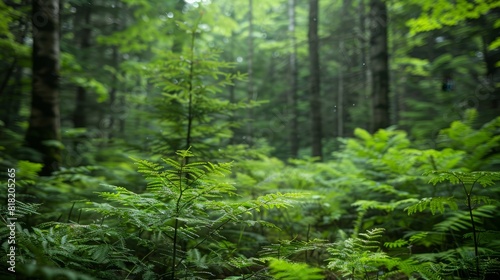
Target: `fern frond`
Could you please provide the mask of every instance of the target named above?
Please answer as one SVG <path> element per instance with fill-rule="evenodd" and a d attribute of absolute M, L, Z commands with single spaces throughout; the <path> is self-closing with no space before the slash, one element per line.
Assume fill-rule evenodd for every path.
<path fill-rule="evenodd" d="M 426 175 L 432 175 L 432 177 L 429 181 L 430 183 L 435 184 L 445 181 L 448 181 L 453 184 L 463 184 L 467 187 L 470 187 L 477 183 L 484 187 L 495 185 L 495 181 L 500 181 L 500 172 L 477 171 L 471 172 L 445 171 L 430 171 L 423 174 Z"/>
<path fill-rule="evenodd" d="M 327 267 L 332 270 L 338 270 L 345 276 L 351 276 L 356 277 L 360 271 L 363 273 L 377 271 L 380 265 L 382 260 L 388 258 L 389 256 L 380 250 L 379 241 L 375 240 L 380 238 L 385 230 L 381 228 L 375 228 L 375 229 L 366 231 L 366 232 L 358 235 L 361 237 L 353 237 L 340 242 L 335 243 L 333 246 L 327 249 L 331 256 L 328 260 L 329 262 Z"/>
<path fill-rule="evenodd" d="M 390 248 L 400 248 L 409 244 L 408 241 L 402 239 L 398 239 L 398 240 L 391 242 L 385 242 L 384 245 L 385 247 Z"/>
<path fill-rule="evenodd" d="M 450 213 L 448 217 L 443 221 L 434 225 L 434 230 L 442 232 L 446 232 L 450 230 L 457 231 L 470 229 L 472 225 L 470 219 L 470 213 L 467 211 L 456 211 L 451 213 Z M 473 214 L 475 223 L 481 223 L 481 218 L 492 218 L 497 206 L 491 205 L 483 205 L 473 210 Z"/>
<path fill-rule="evenodd" d="M 321 269 L 312 267 L 306 264 L 302 263 L 293 263 L 286 260 L 273 258 L 269 260 L 270 275 L 276 279 L 289 280 L 308 280 L 325 279 Z"/>
<path fill-rule="evenodd" d="M 433 215 L 438 211 L 443 214 L 446 206 L 453 210 L 458 210 L 458 205 L 453 197 L 430 197 L 428 198 L 423 198 L 415 204 L 411 206 L 405 208 L 404 210 L 408 212 L 408 216 L 418 212 L 422 212 L 429 209 Z"/>

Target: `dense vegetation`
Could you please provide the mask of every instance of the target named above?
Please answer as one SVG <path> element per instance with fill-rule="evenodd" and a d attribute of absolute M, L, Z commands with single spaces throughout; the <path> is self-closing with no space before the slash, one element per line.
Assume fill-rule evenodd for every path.
<path fill-rule="evenodd" d="M 0 2 L 0 178 L 2 186 L 1 279 L 500 279 L 500 171 L 500 37 L 500 3 L 496 1 L 358 0 L 348 1 L 286 0 L 177 0 L 75 0 L 59 1 L 20 0 Z"/>

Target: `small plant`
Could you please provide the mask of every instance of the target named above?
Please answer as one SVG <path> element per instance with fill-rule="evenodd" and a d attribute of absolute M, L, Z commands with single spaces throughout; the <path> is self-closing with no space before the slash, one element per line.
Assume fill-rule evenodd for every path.
<path fill-rule="evenodd" d="M 154 265 L 159 277 L 165 277 L 172 279 L 191 277 L 212 277 L 229 265 L 226 261 L 236 254 L 238 249 L 228 245 L 230 241 L 224 235 L 224 228 L 233 228 L 238 229 L 259 224 L 266 226 L 274 226 L 264 221 L 249 219 L 253 212 L 263 209 L 281 208 L 291 206 L 296 198 L 305 196 L 298 193 L 272 193 L 241 202 L 237 200 L 236 188 L 223 175 L 230 173 L 231 163 L 214 164 L 207 162 L 197 162 L 187 163 L 187 158 L 194 156 L 189 150 L 181 150 L 177 152 L 178 160 L 162 159 L 164 165 L 144 160 L 136 160 L 139 170 L 148 181 L 147 190 L 144 194 L 137 194 L 120 187 L 112 186 L 114 192 L 106 192 L 99 194 L 110 203 L 91 203 L 94 207 L 90 210 L 101 213 L 108 220 L 113 216 L 115 221 L 109 222 L 112 226 L 121 228 L 127 239 L 142 247 L 144 252 L 141 260 Z"/>
<path fill-rule="evenodd" d="M 335 272 L 341 273 L 343 277 L 349 277 L 346 279 L 397 279 L 404 277 L 416 276 L 425 279 L 441 279 L 439 275 L 434 271 L 429 263 L 419 263 L 409 259 L 404 259 L 393 257 L 382 251 L 379 240 L 383 237 L 385 229 L 381 228 L 376 228 L 371 230 L 367 230 L 366 233 L 360 233 L 358 237 L 352 237 L 336 243 L 327 250 L 332 254 L 327 267 Z"/>
<path fill-rule="evenodd" d="M 481 262 L 489 263 L 493 262 L 498 263 L 497 257 L 490 255 L 480 256 L 481 247 L 480 240 L 482 236 L 485 244 L 491 232 L 478 226 L 484 223 L 484 219 L 493 218 L 497 207 L 498 201 L 488 196 L 483 196 L 476 194 L 481 191 L 477 189 L 480 185 L 484 188 L 495 185 L 495 181 L 500 181 L 500 172 L 487 172 L 483 171 L 473 172 L 443 171 L 433 171 L 423 174 L 431 176 L 430 182 L 435 185 L 439 183 L 447 181 L 461 189 L 465 199 L 465 212 L 459 209 L 459 201 L 454 197 L 437 197 L 423 198 L 415 204 L 405 209 L 409 215 L 429 209 L 430 209 L 433 215 L 437 212 L 444 213 L 446 205 L 454 211 L 443 221 L 434 225 L 434 229 L 440 232 L 466 232 L 463 237 L 472 239 L 473 257 L 463 256 L 462 260 L 469 259 L 474 260 L 463 262 L 464 265 L 457 266 L 455 270 L 468 270 L 472 269 L 474 277 L 482 277 L 490 268 L 490 266 L 484 266 Z M 467 250 L 467 247 L 461 245 L 460 251 Z M 465 265 L 467 263 L 473 266 Z"/>

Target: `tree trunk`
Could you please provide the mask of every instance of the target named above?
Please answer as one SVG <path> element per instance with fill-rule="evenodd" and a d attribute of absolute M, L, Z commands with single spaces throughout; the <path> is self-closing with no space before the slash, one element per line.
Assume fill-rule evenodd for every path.
<path fill-rule="evenodd" d="M 39 174 L 43 176 L 51 175 L 52 172 L 58 170 L 61 160 L 61 153 L 60 148 L 57 142 L 61 140 L 60 133 L 59 90 L 59 55 L 60 51 L 59 46 L 59 2 L 56 0 L 33 0 L 32 5 L 33 35 L 32 70 L 32 89 L 31 112 L 28 129 L 26 134 L 25 141 L 27 146 L 41 152 L 44 166 Z"/>
<path fill-rule="evenodd" d="M 345 48 L 345 38 L 346 33 L 344 27 L 348 26 L 349 13 L 349 9 L 350 1 L 346 0 L 342 0 L 342 7 L 340 11 L 340 24 L 341 28 L 338 32 L 338 45 L 339 61 L 341 62 L 339 66 L 338 79 L 337 107 L 337 137 L 344 137 L 344 127 L 345 103 L 344 99 L 345 95 L 345 86 L 344 86 L 347 82 L 344 77 L 344 72 L 349 73 L 350 66 L 351 62 L 350 63 L 349 52 Z M 347 66 L 347 72 L 345 66 Z"/>
<path fill-rule="evenodd" d="M 342 64 L 339 65 L 338 82 L 337 107 L 337 137 L 343 137 L 344 114 L 344 79 L 343 74 L 344 68 L 343 70 Z M 342 37 L 340 35 L 338 44 L 341 55 L 344 48 L 344 41 Z"/>
<path fill-rule="evenodd" d="M 368 22 L 365 1 L 367 0 L 359 0 L 358 11 L 359 19 L 358 17 L 359 22 L 358 22 L 360 30 L 359 42 L 361 51 L 360 54 L 360 65 L 362 65 L 362 87 L 360 90 L 361 93 L 358 102 L 360 106 L 368 111 L 366 115 L 372 116 L 373 114 L 370 98 L 371 94 L 371 77 L 372 79 L 369 55 L 369 41 Z M 363 121 L 363 127 L 367 130 L 371 130 L 371 118 L 365 118 Z"/>
<path fill-rule="evenodd" d="M 117 100 L 118 85 L 118 81 L 117 74 L 113 73 L 111 83 L 111 88 L 109 92 L 109 105 L 111 109 L 109 113 L 109 124 L 108 131 L 109 129 L 108 137 L 108 141 L 112 141 L 115 136 L 114 134 L 117 115 L 121 110 L 121 106 Z M 111 61 L 112 67 L 118 71 L 118 46 L 112 46 L 112 59 Z"/>
<path fill-rule="evenodd" d="M 91 46 L 90 37 L 91 39 L 91 29 L 90 25 L 91 19 L 91 1 L 87 2 L 89 3 L 84 3 L 78 6 L 75 17 L 75 30 L 81 26 L 79 32 L 75 32 L 77 42 L 79 38 L 79 43 L 82 55 L 81 58 L 81 63 L 86 64 L 88 48 Z M 78 86 L 76 93 L 76 99 L 75 108 L 73 114 L 73 124 L 75 128 L 87 127 L 87 115 L 86 111 L 87 103 L 87 90 L 82 86 Z"/>
<path fill-rule="evenodd" d="M 235 35 L 234 31 L 231 32 L 230 43 L 230 49 L 229 56 L 228 60 L 233 61 L 235 60 L 234 50 L 235 50 L 234 44 L 235 40 Z M 235 91 L 236 87 L 236 81 L 233 81 L 233 83 L 229 85 L 228 90 L 229 88 L 229 102 L 233 104 L 234 103 L 236 103 Z M 229 141 L 229 145 L 233 145 L 237 143 L 236 138 L 237 140 L 237 132 L 234 126 L 232 125 L 231 126 L 232 135 Z M 235 123 L 237 118 L 237 117 L 234 112 L 232 113 L 229 120 L 232 124 Z M 234 19 L 234 11 L 231 15 L 232 19 Z M 237 73 L 234 68 L 232 75 L 233 74 L 237 74 Z"/>
<path fill-rule="evenodd" d="M 320 76 L 319 53 L 318 23 L 319 19 L 319 15 L 318 10 L 319 0 L 310 0 L 309 21 L 308 41 L 309 45 L 310 71 L 310 100 L 312 139 L 312 156 L 322 158 L 322 120 L 321 111 Z"/>
<path fill-rule="evenodd" d="M 111 109 L 109 115 L 109 128 L 108 140 L 111 141 L 115 137 L 114 132 L 115 134 L 116 118 L 121 119 L 123 116 L 118 116 L 123 109 L 123 106 L 117 101 L 118 89 L 118 80 L 117 73 L 113 73 L 111 81 L 111 88 L 109 92 L 109 105 Z M 118 46 L 114 45 L 111 48 L 111 65 L 115 71 L 118 71 L 119 65 L 119 53 Z M 113 22 L 112 29 L 113 33 L 117 32 L 118 28 L 120 5 L 120 1 L 116 0 L 114 2 L 115 8 L 113 14 Z"/>
<path fill-rule="evenodd" d="M 292 49 L 289 58 L 289 76 L 290 86 L 287 98 L 289 119 L 289 131 L 290 157 L 294 158 L 298 158 L 299 142 L 298 117 L 298 80 L 297 57 L 297 45 L 295 31 L 295 7 L 296 5 L 295 0 L 289 0 L 289 24 L 288 28 Z"/>
<path fill-rule="evenodd" d="M 254 58 L 253 51 L 254 51 L 253 44 L 253 0 L 249 0 L 249 15 L 248 13 L 249 22 L 248 48 L 248 95 L 249 102 L 254 99 L 254 92 L 253 69 L 253 56 Z M 247 136 L 246 141 L 248 144 L 252 144 L 253 130 L 253 112 L 252 108 L 249 108 L 248 111 Z"/>
<path fill-rule="evenodd" d="M 388 127 L 390 124 L 389 87 L 388 45 L 387 34 L 388 21 L 387 18 L 387 10 L 385 1 L 381 0 L 370 0 L 370 5 L 371 9 L 370 16 L 370 64 L 372 77 L 371 80 L 371 88 L 373 115 L 372 122 L 372 131 L 374 132 L 379 129 Z"/>
<path fill-rule="evenodd" d="M 403 94 L 404 84 L 400 83 L 402 76 L 400 75 L 400 71 L 394 71 L 390 72 L 389 79 L 389 83 L 390 93 L 393 95 L 389 97 L 390 101 L 390 118 L 391 116 L 390 124 L 398 124 L 400 119 L 399 114 L 400 116 L 400 105 L 402 98 Z M 391 53 L 394 53 L 398 48 L 398 40 L 392 40 L 391 49 Z M 394 34 L 394 38 L 398 37 L 398 31 L 395 25 L 391 25 L 390 34 Z M 391 56 L 388 61 L 389 65 L 392 65 L 394 62 L 395 56 Z M 392 89 L 390 88 L 393 84 Z M 390 69 L 387 70 L 390 71 Z"/>

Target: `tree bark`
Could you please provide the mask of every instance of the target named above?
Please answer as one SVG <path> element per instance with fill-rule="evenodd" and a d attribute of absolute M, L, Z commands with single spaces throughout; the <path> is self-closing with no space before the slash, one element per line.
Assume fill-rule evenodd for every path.
<path fill-rule="evenodd" d="M 288 28 L 292 50 L 289 56 L 289 72 L 290 86 L 287 97 L 289 120 L 289 131 L 290 157 L 294 158 L 298 158 L 299 144 L 298 115 L 298 79 L 297 56 L 297 45 L 295 31 L 296 22 L 295 15 L 295 7 L 296 5 L 295 0 L 289 0 L 288 14 L 289 16 L 289 24 Z"/>
<path fill-rule="evenodd" d="M 322 158 L 322 124 L 321 105 L 320 82 L 319 48 L 318 28 L 319 14 L 318 12 L 319 0 L 310 0 L 309 21 L 308 39 L 309 47 L 310 71 L 310 104 L 311 116 L 312 156 Z"/>
<path fill-rule="evenodd" d="M 388 127 L 390 123 L 389 86 L 388 44 L 387 30 L 388 24 L 386 3 L 382 0 L 370 0 L 370 5 L 371 9 L 370 16 L 370 64 L 372 77 L 371 80 L 371 88 L 373 115 L 372 122 L 372 133 L 379 129 Z"/>
<path fill-rule="evenodd" d="M 39 175 L 46 176 L 59 169 L 61 159 L 61 153 L 60 148 L 56 141 L 60 141 L 59 82 L 59 56 L 60 52 L 59 41 L 59 2 L 56 0 L 33 0 L 32 5 L 33 36 L 32 67 L 32 89 L 31 112 L 28 129 L 26 133 L 25 141 L 27 146 L 41 153 L 44 166 Z"/>
<path fill-rule="evenodd" d="M 90 25 L 91 19 L 91 1 L 87 2 L 89 3 L 84 3 L 77 7 L 76 15 L 75 30 L 77 27 L 77 25 L 82 26 L 80 30 L 75 37 L 81 40 L 79 43 L 82 55 L 81 61 L 86 64 L 87 50 L 91 45 L 90 38 L 91 40 L 91 29 Z M 73 124 L 75 128 L 81 128 L 87 126 L 87 115 L 86 111 L 87 103 L 87 90 L 82 86 L 78 86 L 76 93 L 75 108 L 73 114 Z"/>

